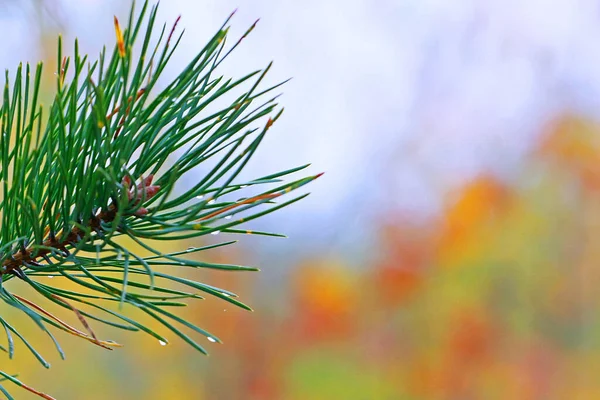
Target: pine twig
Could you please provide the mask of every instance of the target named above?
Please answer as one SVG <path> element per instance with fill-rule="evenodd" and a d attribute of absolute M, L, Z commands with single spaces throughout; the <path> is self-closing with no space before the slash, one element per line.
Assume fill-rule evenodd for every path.
<path fill-rule="evenodd" d="M 282 236 L 248 229 L 245 224 L 303 199 L 306 193 L 284 201 L 284 197 L 318 178 L 320 174 L 291 180 L 287 177 L 308 167 L 301 166 L 243 182 L 238 178 L 268 132 L 281 115 L 274 93 L 283 83 L 263 88 L 263 81 L 272 64 L 234 80 L 217 75 L 217 69 L 254 28 L 254 24 L 230 47 L 226 46 L 230 17 L 176 78 L 161 89 L 157 84 L 182 37 L 176 33 L 179 17 L 165 38 L 166 27 L 156 29 L 157 7 L 144 2 L 138 14 L 133 5 L 126 27 L 114 20 L 116 43 L 111 53 L 103 50 L 95 62 L 81 55 L 76 41 L 72 57 L 65 57 L 60 38 L 57 52 L 56 94 L 47 112 L 38 101 L 43 67 L 19 66 L 12 82 L 7 72 L 0 117 L 0 300 L 24 313 L 49 335 L 61 357 L 64 353 L 52 333 L 55 328 L 109 350 L 119 344 L 97 338 L 91 324 L 101 323 L 129 331 L 142 331 L 166 345 L 167 337 L 135 318 L 106 306 L 112 304 L 128 304 L 160 323 L 163 328 L 205 355 L 206 351 L 191 334 L 204 336 L 211 342 L 221 342 L 215 335 L 169 311 L 170 306 L 182 304 L 172 299 L 199 299 L 202 292 L 251 311 L 233 292 L 179 276 L 180 268 L 204 268 L 233 271 L 257 271 L 254 267 L 198 261 L 194 256 L 217 247 L 232 245 L 235 240 L 165 254 L 154 245 L 158 242 L 186 240 L 216 233 Z M 40 305 L 8 290 L 11 279 L 20 279 L 47 301 L 74 314 L 84 330 L 77 329 Z M 0 314 L 8 345 L 0 348 L 14 358 L 16 336 L 46 368 L 50 366 L 32 344 Z M 199 166 L 205 172 L 190 189 L 174 195 L 174 186 L 184 175 L 197 177 Z M 2 378 L 46 399 L 52 398 L 29 387 L 10 374 L 0 371 Z M 76 289 L 66 290 L 44 281 L 50 275 L 75 283 Z M 150 256 L 139 256 L 135 249 L 119 244 L 119 237 L 130 238 Z M 238 198 L 249 185 L 260 193 Z M 170 272 L 155 272 L 156 266 L 168 266 Z M 11 399 L 7 390 L 0 384 L 0 391 Z M 161 32 L 153 41 L 154 31 Z"/>

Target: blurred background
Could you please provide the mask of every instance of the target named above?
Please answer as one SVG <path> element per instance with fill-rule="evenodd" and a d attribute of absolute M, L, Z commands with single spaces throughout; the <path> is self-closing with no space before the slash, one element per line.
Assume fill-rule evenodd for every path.
<path fill-rule="evenodd" d="M 224 75 L 239 76 L 275 60 L 272 81 L 293 77 L 282 100 L 287 110 L 246 172 L 253 177 L 311 162 L 310 173 L 327 172 L 309 187 L 310 197 L 251 226 L 286 233 L 291 239 L 244 237 L 236 247 L 211 253 L 211 259 L 260 266 L 261 274 L 186 271 L 189 277 L 232 290 L 256 310 L 251 314 L 214 299 L 189 304 L 181 313 L 224 340 L 222 345 L 207 343 L 211 356 L 205 358 L 174 338 L 167 347 L 144 335 L 94 327 L 99 335 L 127 346 L 112 353 L 57 333 L 68 354 L 64 362 L 50 348 L 43 353 L 54 365 L 46 372 L 22 346 L 12 362 L 1 354 L 2 371 L 18 373 L 21 380 L 60 399 L 474 399 L 600 399 L 600 306 L 600 86 L 600 2 L 592 0 L 393 0 L 301 1 L 163 0 L 159 19 L 171 22 L 180 14 L 186 33 L 166 78 L 173 77 L 218 28 L 233 9 L 238 8 L 230 33 L 235 39 L 260 17 L 257 29 L 222 69 Z M 125 21 L 130 2 L 113 0 L 1 0 L 0 5 L 0 65 L 14 71 L 19 62 L 45 60 L 50 80 L 56 65 L 56 36 L 61 33 L 69 44 L 77 35 L 82 49 L 93 56 L 114 40 L 113 14 Z M 41 335 L 35 325 L 13 318 L 28 336 Z M 182 249 L 203 243 L 199 240 L 175 244 Z M 18 398 L 33 398 L 20 389 L 11 388 Z"/>

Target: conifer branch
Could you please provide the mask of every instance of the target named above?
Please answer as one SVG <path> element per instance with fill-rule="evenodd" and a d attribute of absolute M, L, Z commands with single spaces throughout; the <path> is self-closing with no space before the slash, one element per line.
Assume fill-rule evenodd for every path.
<path fill-rule="evenodd" d="M 134 318 L 112 308 L 109 304 L 129 304 L 159 322 L 165 329 L 206 355 L 206 350 L 189 333 L 203 335 L 211 342 L 221 342 L 216 336 L 167 310 L 182 300 L 202 298 L 199 293 L 213 296 L 251 311 L 233 292 L 179 276 L 178 269 L 186 267 L 238 271 L 257 271 L 252 267 L 198 261 L 190 255 L 235 243 L 230 241 L 165 254 L 154 246 L 155 241 L 180 240 L 221 233 L 281 236 L 273 233 L 253 231 L 239 226 L 303 199 L 305 194 L 283 201 L 283 197 L 321 176 L 316 175 L 285 182 L 287 177 L 308 167 L 301 166 L 244 182 L 237 178 L 283 110 L 276 104 L 277 95 L 271 94 L 285 82 L 262 89 L 262 82 L 271 65 L 236 79 L 216 75 L 217 68 L 254 28 L 255 24 L 231 47 L 226 47 L 229 19 L 174 80 L 160 90 L 157 83 L 182 37 L 177 31 L 178 19 L 171 28 L 156 26 L 157 8 L 145 2 L 138 14 L 133 5 L 128 22 L 123 29 L 115 16 L 116 43 L 111 53 L 104 49 L 94 63 L 80 53 L 76 40 L 72 58 L 64 56 L 60 38 L 57 47 L 56 96 L 46 112 L 39 102 L 43 64 L 38 64 L 32 77 L 31 66 L 19 66 L 12 82 L 7 71 L 0 118 L 0 300 L 31 318 L 49 336 L 62 358 L 65 354 L 51 332 L 55 328 L 109 350 L 119 344 L 97 338 L 91 325 L 101 323 L 124 330 L 141 331 L 166 344 L 166 337 Z M 16 278 L 22 280 L 49 303 L 72 312 L 84 329 L 80 330 L 51 313 L 46 306 L 10 292 L 7 283 Z M 50 367 L 41 354 L 0 312 L 0 324 L 4 329 L 8 345 L 0 348 L 13 359 L 16 337 L 46 367 Z M 193 187 L 181 193 L 173 193 L 176 182 L 202 164 L 208 170 Z M 47 283 L 44 278 L 56 276 L 71 282 L 81 290 L 67 290 Z M 33 389 L 1 370 L 1 377 L 48 400 L 52 398 Z M 149 255 L 138 255 L 136 250 L 120 244 L 120 238 L 129 238 Z M 262 189 L 260 193 L 238 198 L 247 186 Z M 155 271 L 156 266 L 169 266 L 173 273 Z M 10 398 L 8 391 L 0 384 L 0 391 Z"/>

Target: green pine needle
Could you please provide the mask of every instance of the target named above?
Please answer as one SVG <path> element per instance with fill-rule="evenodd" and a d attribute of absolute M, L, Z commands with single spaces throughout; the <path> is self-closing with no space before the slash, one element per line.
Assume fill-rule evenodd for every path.
<path fill-rule="evenodd" d="M 73 58 L 64 57 L 60 38 L 58 45 L 59 66 L 56 75 L 56 96 L 46 112 L 39 103 L 42 63 L 32 71 L 29 65 L 19 67 L 13 79 L 6 74 L 0 125 L 1 226 L 0 233 L 0 299 L 28 315 L 49 336 L 60 355 L 64 356 L 50 329 L 62 330 L 108 350 L 118 344 L 97 338 L 90 324 L 99 322 L 121 329 L 146 332 L 165 345 L 167 338 L 133 318 L 113 309 L 110 304 L 131 304 L 203 354 L 207 352 L 193 336 L 204 336 L 214 343 L 220 339 L 170 311 L 186 300 L 214 296 L 250 311 L 232 292 L 178 276 L 181 267 L 244 271 L 256 271 L 252 267 L 196 261 L 188 256 L 213 248 L 230 245 L 235 241 L 167 253 L 154 248 L 153 241 L 178 240 L 218 233 L 279 235 L 263 232 L 254 232 L 238 226 L 300 200 L 304 195 L 279 202 L 280 198 L 317 178 L 319 174 L 284 183 L 283 179 L 308 165 L 243 182 L 236 179 L 282 112 L 273 93 L 281 84 L 263 88 L 261 84 L 271 65 L 234 80 L 217 75 L 216 69 L 252 30 L 254 25 L 231 47 L 226 47 L 229 18 L 179 75 L 161 91 L 156 84 L 182 37 L 175 34 L 177 22 L 171 29 L 156 26 L 157 7 L 145 2 L 139 14 L 132 10 L 125 30 L 115 17 L 116 46 L 111 52 L 102 51 L 97 62 L 81 55 L 76 41 Z M 15 278 L 24 281 L 47 301 L 73 312 L 82 324 L 81 330 L 64 322 L 38 304 L 10 292 L 6 283 Z M 8 344 L 0 349 L 13 359 L 15 339 L 22 342 L 46 368 L 50 365 L 16 327 L 0 316 Z M 174 187 L 181 177 L 203 163 L 209 171 L 190 189 L 174 196 Z M 61 277 L 76 284 L 82 291 L 65 290 L 46 283 L 45 277 Z M 118 237 L 129 238 L 152 255 L 143 257 L 119 243 Z M 2 378 L 45 398 L 52 398 L 29 387 L 11 375 L 0 371 Z M 247 186 L 266 188 L 260 194 L 236 200 Z M 173 274 L 155 271 L 156 266 L 168 266 Z M 140 39 L 141 45 L 133 57 L 134 43 Z M 8 392 L 0 385 L 0 391 L 10 399 Z M 153 42 L 153 32 L 161 32 Z M 181 286 L 173 290 L 171 283 Z"/>

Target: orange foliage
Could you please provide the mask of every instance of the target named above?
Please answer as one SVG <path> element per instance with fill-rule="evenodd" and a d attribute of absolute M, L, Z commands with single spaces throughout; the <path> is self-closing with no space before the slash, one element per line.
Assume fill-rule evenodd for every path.
<path fill-rule="evenodd" d="M 481 366 L 489 367 L 494 361 L 493 349 L 496 344 L 497 335 L 490 322 L 481 311 L 464 311 L 451 320 L 451 324 L 448 328 L 448 346 L 441 380 L 444 393 L 451 394 L 456 398 L 469 398 L 474 389 L 474 385 L 477 381 L 477 375 L 480 371 Z"/>
<path fill-rule="evenodd" d="M 443 219 L 440 240 L 440 256 L 444 258 L 462 254 L 471 247 L 476 246 L 481 238 L 482 229 L 489 225 L 493 220 L 499 218 L 506 212 L 511 198 L 509 189 L 495 178 L 491 176 L 482 176 L 467 184 L 461 191 L 458 200 L 446 209 Z"/>
<path fill-rule="evenodd" d="M 584 119 L 571 116 L 564 116 L 551 124 L 540 145 L 538 153 L 542 158 L 555 163 L 557 167 L 573 172 L 588 189 L 600 189 L 600 127 L 596 124 Z"/>
<path fill-rule="evenodd" d="M 383 302 L 392 306 L 401 304 L 411 298 L 421 285 L 427 268 L 431 260 L 431 249 L 434 237 L 429 230 L 406 223 L 384 227 L 382 235 L 382 259 L 375 265 L 374 284 Z"/>
<path fill-rule="evenodd" d="M 386 303 L 397 304 L 401 304 L 402 303 L 413 295 L 420 285 L 422 276 L 418 271 L 399 268 L 393 265 L 389 265 L 381 268 L 376 278 L 376 285 L 379 289 L 381 295 Z"/>
<path fill-rule="evenodd" d="M 352 311 L 357 302 L 357 294 L 351 278 L 346 269 L 324 261 L 306 263 L 295 270 L 296 274 L 292 279 L 291 286 L 295 313 L 292 323 L 295 327 L 295 331 L 302 337 L 308 340 L 333 339 L 346 335 L 351 329 Z"/>
<path fill-rule="evenodd" d="M 466 312 L 460 315 L 454 320 L 453 327 L 449 327 L 450 335 L 451 356 L 454 362 L 464 365 L 481 362 L 489 355 L 493 345 L 494 331 L 489 321 L 486 320 L 483 312 Z"/>

